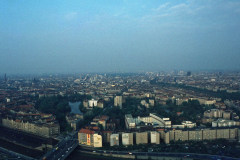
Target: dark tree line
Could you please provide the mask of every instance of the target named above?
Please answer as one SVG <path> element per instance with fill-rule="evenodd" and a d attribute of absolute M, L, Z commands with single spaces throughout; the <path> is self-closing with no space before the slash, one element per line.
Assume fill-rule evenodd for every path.
<path fill-rule="evenodd" d="M 67 123 L 66 119 L 66 115 L 71 112 L 71 109 L 69 105 L 69 102 L 74 102 L 81 101 L 86 98 L 90 98 L 91 97 L 84 95 L 75 94 L 67 96 L 62 96 L 58 95 L 58 96 L 47 97 L 43 97 L 38 100 L 35 107 L 38 110 L 44 113 L 49 113 L 55 115 L 58 122 L 59 122 L 61 131 L 70 131 L 71 129 L 70 125 Z"/>

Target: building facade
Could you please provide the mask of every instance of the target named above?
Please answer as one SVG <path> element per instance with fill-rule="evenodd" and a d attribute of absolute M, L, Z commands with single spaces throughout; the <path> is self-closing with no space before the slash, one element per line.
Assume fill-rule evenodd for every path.
<path fill-rule="evenodd" d="M 138 132 L 134 133 L 136 134 L 136 142 L 137 146 L 139 144 L 147 144 L 148 142 L 148 132 Z"/>
<path fill-rule="evenodd" d="M 123 100 L 122 96 L 116 96 L 114 99 L 114 106 L 118 107 L 117 106 L 121 108 L 122 108 L 122 100 Z"/>
<path fill-rule="evenodd" d="M 122 145 L 126 146 L 129 145 L 133 145 L 133 133 L 122 133 Z"/>
<path fill-rule="evenodd" d="M 22 131 L 34 134 L 40 136 L 50 138 L 48 137 L 53 137 L 59 135 L 60 133 L 60 127 L 58 123 L 40 123 L 32 122 L 32 123 L 27 121 L 25 122 L 22 120 L 17 120 L 19 119 L 13 120 L 14 119 L 3 118 L 2 121 L 2 125 L 6 127 L 8 127 L 14 129 L 18 129 Z"/>
<path fill-rule="evenodd" d="M 111 134 L 110 139 L 110 146 L 116 146 L 114 145 L 119 146 L 119 134 Z"/>

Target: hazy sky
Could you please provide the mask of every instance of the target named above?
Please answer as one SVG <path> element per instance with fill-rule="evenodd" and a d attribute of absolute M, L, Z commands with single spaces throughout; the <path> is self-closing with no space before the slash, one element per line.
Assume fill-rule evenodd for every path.
<path fill-rule="evenodd" d="M 240 70 L 240 0 L 234 0 L 129 0 L 0 0 L 0 73 L 46 73 L 61 72 L 65 73 L 82 72 L 97 72 L 122 71 L 127 72 L 142 71 L 179 70 L 216 70 L 220 69 L 229 70 Z"/>

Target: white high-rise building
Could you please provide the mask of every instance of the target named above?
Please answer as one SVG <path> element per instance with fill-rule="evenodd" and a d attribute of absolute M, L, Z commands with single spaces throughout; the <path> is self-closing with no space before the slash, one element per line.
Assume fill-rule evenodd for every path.
<path fill-rule="evenodd" d="M 102 147 L 102 136 L 97 134 L 94 134 L 93 137 L 93 147 Z"/>
<path fill-rule="evenodd" d="M 150 133 L 151 143 L 160 144 L 160 136 L 159 132 L 153 131 L 151 132 Z"/>
<path fill-rule="evenodd" d="M 110 139 L 110 146 L 116 146 L 114 145 L 119 146 L 119 134 L 111 134 Z"/>
<path fill-rule="evenodd" d="M 116 96 L 114 99 L 114 106 L 120 106 L 118 107 L 122 108 L 122 96 Z"/>
<path fill-rule="evenodd" d="M 122 133 L 122 143 L 124 146 L 129 145 L 133 145 L 133 133 Z"/>

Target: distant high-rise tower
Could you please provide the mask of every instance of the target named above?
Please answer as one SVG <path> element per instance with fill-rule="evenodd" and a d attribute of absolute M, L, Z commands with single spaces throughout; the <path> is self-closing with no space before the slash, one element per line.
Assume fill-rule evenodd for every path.
<path fill-rule="evenodd" d="M 191 76 L 191 72 L 189 70 L 187 73 L 187 76 Z"/>
<path fill-rule="evenodd" d="M 5 72 L 4 81 L 7 82 L 7 76 Z"/>
<path fill-rule="evenodd" d="M 120 106 L 118 107 L 122 108 L 122 96 L 116 96 L 114 99 L 114 106 Z"/>

